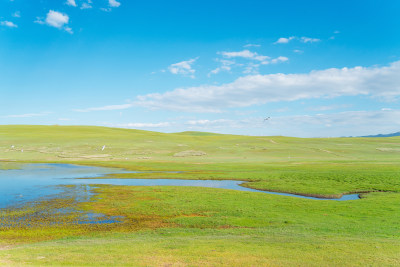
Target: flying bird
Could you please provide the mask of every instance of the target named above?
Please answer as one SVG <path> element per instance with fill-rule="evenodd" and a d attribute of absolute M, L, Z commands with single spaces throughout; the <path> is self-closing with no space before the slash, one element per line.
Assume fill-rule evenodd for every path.
<path fill-rule="evenodd" d="M 270 117 L 268 117 L 263 120 L 266 121 L 270 119 Z"/>

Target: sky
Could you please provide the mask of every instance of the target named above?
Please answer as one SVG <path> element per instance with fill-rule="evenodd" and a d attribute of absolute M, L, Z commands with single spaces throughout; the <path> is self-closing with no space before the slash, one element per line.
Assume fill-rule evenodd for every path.
<path fill-rule="evenodd" d="M 266 136 L 325 137 L 358 136 L 400 132 L 400 0 L 368 0 L 302 0 L 192 0 L 0 0 L 0 124 L 71 125 L 91 125 L 149 130 L 163 132 L 202 131 L 219 133 Z"/>

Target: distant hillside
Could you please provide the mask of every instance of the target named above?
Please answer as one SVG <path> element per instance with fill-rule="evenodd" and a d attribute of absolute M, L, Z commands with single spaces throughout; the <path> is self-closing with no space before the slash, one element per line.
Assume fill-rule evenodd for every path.
<path fill-rule="evenodd" d="M 395 132 L 397 133 L 385 134 L 372 135 L 366 136 L 360 136 L 363 137 L 391 137 L 400 136 L 400 132 Z"/>
<path fill-rule="evenodd" d="M 219 136 L 224 135 L 222 134 L 207 132 L 190 131 L 187 131 L 183 132 L 175 133 L 177 134 L 193 136 L 216 136 L 220 135 Z"/>

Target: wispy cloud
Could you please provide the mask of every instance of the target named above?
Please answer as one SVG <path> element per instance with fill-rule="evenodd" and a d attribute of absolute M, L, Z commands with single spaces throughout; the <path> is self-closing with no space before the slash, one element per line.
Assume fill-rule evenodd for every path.
<path fill-rule="evenodd" d="M 321 40 L 317 38 L 304 37 L 300 37 L 293 36 L 289 37 L 282 37 L 277 40 L 274 44 L 286 44 L 292 41 L 293 40 L 299 40 L 301 42 L 305 43 L 309 43 L 320 42 Z"/>
<path fill-rule="evenodd" d="M 270 102 L 287 101 L 327 97 L 366 95 L 391 99 L 400 96 L 400 60 L 384 67 L 360 67 L 336 69 L 336 68 L 314 71 L 307 74 L 285 74 L 251 75 L 239 78 L 233 82 L 221 85 L 207 85 L 183 89 L 181 88 L 161 94 L 157 93 L 140 96 L 136 100 L 137 105 L 153 109 L 165 109 L 192 112 L 221 112 L 224 108 L 244 107 L 263 104 Z"/>
<path fill-rule="evenodd" d="M 82 3 L 80 9 L 91 9 L 93 7 L 92 4 L 92 0 L 87 0 L 86 2 Z"/>
<path fill-rule="evenodd" d="M 300 41 L 304 43 L 309 43 L 320 42 L 321 40 L 317 38 L 302 37 L 301 36 Z"/>
<path fill-rule="evenodd" d="M 13 13 L 12 16 L 16 18 L 20 18 L 21 16 L 21 15 L 20 11 L 17 11 Z"/>
<path fill-rule="evenodd" d="M 110 105 L 99 107 L 88 108 L 82 109 L 75 109 L 72 111 L 81 112 L 85 112 L 100 111 L 104 111 L 121 110 L 128 109 L 134 106 L 134 104 L 127 103 L 129 104 L 111 105 Z"/>
<path fill-rule="evenodd" d="M 227 51 L 220 52 L 221 55 L 227 58 L 242 58 L 264 62 L 270 57 L 266 56 L 260 55 L 258 53 L 249 51 L 250 50 L 242 50 L 244 51 L 232 52 L 225 52 Z"/>
<path fill-rule="evenodd" d="M 1 26 L 5 26 L 11 28 L 17 28 L 18 26 L 12 22 L 10 21 L 1 21 L 0 24 Z"/>
<path fill-rule="evenodd" d="M 333 37 L 332 35 L 329 39 L 333 40 L 337 38 L 336 37 L 339 33 L 340 35 L 340 31 L 336 30 L 333 32 Z"/>
<path fill-rule="evenodd" d="M 122 4 L 121 3 L 115 0 L 109 0 L 109 6 L 112 7 L 118 7 Z"/>
<path fill-rule="evenodd" d="M 297 37 L 292 36 L 287 38 L 286 37 L 282 37 L 277 40 L 274 44 L 284 44 L 288 43 L 292 40 L 296 38 Z"/>
<path fill-rule="evenodd" d="M 259 44 L 247 44 L 243 46 L 246 48 L 253 47 L 261 47 L 261 45 Z"/>
<path fill-rule="evenodd" d="M 67 0 L 66 4 L 70 6 L 77 7 L 77 5 L 75 1 L 76 0 Z"/>
<path fill-rule="evenodd" d="M 229 52 L 225 51 L 216 53 L 223 56 L 226 59 L 222 60 L 217 58 L 217 61 L 221 62 L 221 66 L 218 67 L 210 72 L 208 75 L 209 76 L 213 74 L 217 74 L 223 71 L 230 71 L 234 67 L 242 67 L 244 68 L 242 72 L 246 74 L 257 74 L 260 66 L 270 64 L 274 64 L 290 60 L 286 57 L 280 56 L 276 58 L 271 59 L 271 57 L 259 54 L 255 52 L 248 50 L 238 51 Z M 232 60 L 239 60 L 240 59 L 248 61 L 244 63 L 238 63 Z M 230 58 L 231 60 L 225 60 Z"/>
<path fill-rule="evenodd" d="M 236 65 L 236 62 L 231 60 L 221 59 L 216 59 L 216 61 L 221 63 L 221 66 L 216 68 L 217 69 L 212 70 L 208 75 L 210 78 L 211 74 L 217 74 L 223 71 L 231 71 L 233 65 Z"/>
<path fill-rule="evenodd" d="M 51 114 L 51 112 L 45 112 L 41 113 L 30 113 L 24 114 L 10 115 L 6 115 L 0 117 L 4 118 L 27 118 L 38 117 L 45 116 Z"/>
<path fill-rule="evenodd" d="M 189 75 L 190 77 L 195 78 L 194 73 L 195 75 L 195 71 L 192 67 L 192 66 L 196 61 L 198 58 L 199 57 L 192 59 L 191 59 L 187 61 L 184 61 L 172 64 L 168 67 L 168 70 L 173 74 Z"/>
<path fill-rule="evenodd" d="M 285 62 L 289 60 L 289 58 L 283 56 L 279 56 L 279 57 L 272 59 L 270 62 L 274 64 L 282 62 Z"/>

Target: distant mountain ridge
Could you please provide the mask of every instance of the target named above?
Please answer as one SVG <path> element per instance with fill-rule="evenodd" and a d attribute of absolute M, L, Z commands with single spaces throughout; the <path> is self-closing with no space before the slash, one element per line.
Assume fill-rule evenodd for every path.
<path fill-rule="evenodd" d="M 400 132 L 395 132 L 397 133 L 383 134 L 374 135 L 364 136 L 360 136 L 363 137 L 391 137 L 400 136 Z"/>

